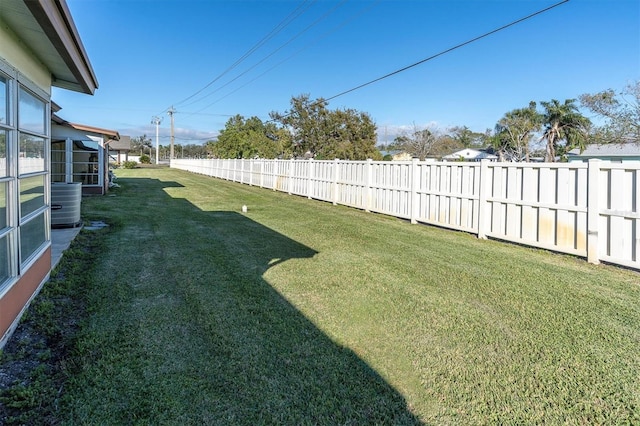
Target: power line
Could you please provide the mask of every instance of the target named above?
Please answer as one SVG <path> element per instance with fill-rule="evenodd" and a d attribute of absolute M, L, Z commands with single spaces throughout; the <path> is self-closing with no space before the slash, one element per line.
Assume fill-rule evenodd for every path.
<path fill-rule="evenodd" d="M 173 105 L 179 105 L 194 97 L 209 87 L 237 66 L 247 58 L 279 33 L 296 19 L 308 10 L 316 0 L 311 1 L 307 6 L 303 8 L 308 1 L 309 0 L 304 0 L 284 19 L 265 36 L 246 52 L 229 67 L 203 87 L 191 95 Z"/>
<path fill-rule="evenodd" d="M 395 75 L 405 71 L 453 51 L 482 39 L 520 23 L 524 21 L 546 12 L 569 1 L 570 0 L 564 0 L 538 11 L 505 25 L 464 42 L 442 51 L 436 54 L 419 61 L 387 74 L 332 96 L 324 100 L 327 102 L 336 98 L 360 89 L 367 86 Z"/>
<path fill-rule="evenodd" d="M 563 4 L 569 2 L 569 0 L 563 0 L 559 2 L 533 13 L 490 31 L 435 54 L 412 64 L 399 69 L 367 82 L 341 92 L 325 99 L 320 98 L 310 104 L 311 106 L 322 103 L 327 103 L 332 100 L 344 95 L 355 91 L 410 69 L 465 46 L 475 42 L 527 20 L 546 12 Z M 288 118 L 292 113 L 282 115 Z M 271 122 L 276 121 L 272 119 L 266 122 Z"/>
<path fill-rule="evenodd" d="M 261 64 L 298 38 L 313 27 L 324 20 L 336 11 L 336 10 L 347 2 L 347 0 L 343 0 L 327 12 L 305 28 L 299 32 L 259 61 L 226 83 L 215 90 L 190 103 L 189 105 L 199 102 L 216 93 L 223 89 L 225 87 L 237 80 Z M 198 111 L 202 111 L 211 105 L 208 105 Z M 260 75 L 261 77 L 264 73 Z"/>
<path fill-rule="evenodd" d="M 254 82 L 281 65 L 317 43 L 324 38 L 347 25 L 350 22 L 367 12 L 379 3 L 382 0 L 376 0 L 370 5 L 361 9 L 356 13 L 344 20 L 339 24 L 315 39 L 292 54 L 274 65 L 270 68 L 244 84 L 212 102 L 198 111 L 202 111 L 228 97 Z M 212 94 L 223 88 L 223 85 L 221 88 L 211 93 Z"/>

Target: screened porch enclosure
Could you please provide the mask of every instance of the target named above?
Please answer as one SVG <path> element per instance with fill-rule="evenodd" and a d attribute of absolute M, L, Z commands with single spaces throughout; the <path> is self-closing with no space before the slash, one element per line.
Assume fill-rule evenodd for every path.
<path fill-rule="evenodd" d="M 67 183 L 80 183 L 84 186 L 103 187 L 103 176 L 100 165 L 104 163 L 103 155 L 104 151 L 100 146 L 99 142 L 91 140 L 73 140 L 69 138 L 65 140 L 55 140 L 52 142 L 51 157 L 51 170 L 52 182 Z"/>

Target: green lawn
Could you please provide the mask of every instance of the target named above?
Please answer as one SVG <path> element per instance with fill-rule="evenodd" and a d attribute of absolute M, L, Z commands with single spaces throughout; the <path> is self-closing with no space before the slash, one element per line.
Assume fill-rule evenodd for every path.
<path fill-rule="evenodd" d="M 448 424 L 639 424 L 640 416 L 640 277 L 636 271 L 587 264 L 584 260 L 482 239 L 462 233 L 410 224 L 405 221 L 169 169 L 147 168 L 117 171 L 119 187 L 108 196 L 82 199 L 84 216 L 109 222 L 113 226 L 102 236 L 109 250 L 102 253 L 88 282 L 88 316 L 76 341 L 74 368 L 60 402 L 60 422 L 71 424 Z"/>

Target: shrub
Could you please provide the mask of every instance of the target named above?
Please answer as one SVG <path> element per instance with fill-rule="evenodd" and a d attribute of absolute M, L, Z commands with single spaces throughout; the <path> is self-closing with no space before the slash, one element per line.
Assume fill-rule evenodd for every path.
<path fill-rule="evenodd" d="M 151 160 L 149 156 L 147 155 L 141 155 L 140 158 L 140 163 L 145 164 L 151 164 Z"/>
<path fill-rule="evenodd" d="M 124 162 L 123 163 L 123 168 L 128 169 L 132 169 L 136 168 L 137 164 L 137 162 L 135 161 L 126 161 Z"/>

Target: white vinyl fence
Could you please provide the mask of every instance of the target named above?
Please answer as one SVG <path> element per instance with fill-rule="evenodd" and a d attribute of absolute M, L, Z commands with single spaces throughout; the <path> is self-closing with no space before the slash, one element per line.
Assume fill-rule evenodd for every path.
<path fill-rule="evenodd" d="M 218 178 L 344 205 L 407 219 L 414 223 L 425 223 L 477 234 L 479 238 L 494 238 L 584 257 L 594 264 L 604 261 L 640 270 L 640 162 L 614 163 L 606 161 L 592 160 L 587 163 L 569 163 L 421 162 L 417 160 L 402 162 L 289 160 L 218 160 L 172 160 L 171 167 Z"/>

